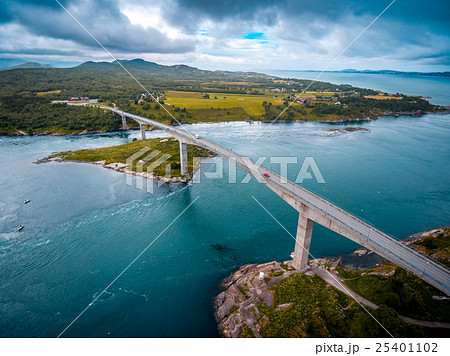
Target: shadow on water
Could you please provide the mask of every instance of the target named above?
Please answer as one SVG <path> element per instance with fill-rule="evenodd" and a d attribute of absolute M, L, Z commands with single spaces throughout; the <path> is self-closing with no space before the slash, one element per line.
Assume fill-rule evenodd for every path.
<path fill-rule="evenodd" d="M 215 251 L 222 253 L 231 253 L 235 251 L 235 249 L 231 248 L 221 244 L 217 243 L 215 244 L 211 244 L 210 247 Z"/>
<path fill-rule="evenodd" d="M 111 132 L 100 133 L 96 133 L 81 135 L 68 135 L 66 136 L 66 140 L 70 140 L 71 141 L 89 138 L 90 139 L 114 138 L 129 138 L 130 134 L 128 131 L 113 131 Z"/>

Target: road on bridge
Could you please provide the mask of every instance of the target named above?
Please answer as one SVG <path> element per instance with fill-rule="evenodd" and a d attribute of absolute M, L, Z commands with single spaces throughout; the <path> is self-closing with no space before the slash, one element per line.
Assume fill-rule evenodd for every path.
<path fill-rule="evenodd" d="M 273 190 L 280 191 L 324 216 L 358 235 L 359 239 L 354 241 L 375 252 L 393 263 L 398 265 L 411 272 L 443 292 L 450 296 L 450 271 L 433 260 L 419 253 L 353 215 L 274 172 L 257 165 L 249 159 L 238 154 L 204 138 L 197 138 L 184 129 L 164 124 L 147 118 L 132 114 L 114 108 L 99 106 L 102 108 L 112 111 L 119 115 L 131 118 L 143 124 L 154 126 L 172 134 L 177 138 L 187 142 L 207 149 L 227 159 L 232 161 Z M 84 104 L 92 107 L 97 105 Z M 264 176 L 263 173 L 267 173 L 269 177 Z"/>

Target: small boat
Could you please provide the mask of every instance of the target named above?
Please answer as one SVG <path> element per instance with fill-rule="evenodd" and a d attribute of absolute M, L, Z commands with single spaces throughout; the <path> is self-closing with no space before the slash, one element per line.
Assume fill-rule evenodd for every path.
<path fill-rule="evenodd" d="M 21 231 L 24 227 L 24 225 L 20 225 L 18 228 L 18 231 Z"/>
<path fill-rule="evenodd" d="M 26 204 L 30 202 L 30 199 L 26 199 L 25 201 L 24 199 L 24 204 Z"/>
<path fill-rule="evenodd" d="M 290 255 L 291 258 L 294 259 L 295 253 L 296 252 L 292 252 Z"/>

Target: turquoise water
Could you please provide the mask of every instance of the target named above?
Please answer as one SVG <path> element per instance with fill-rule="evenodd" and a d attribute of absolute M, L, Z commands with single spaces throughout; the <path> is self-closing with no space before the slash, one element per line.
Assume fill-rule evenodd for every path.
<path fill-rule="evenodd" d="M 449 96 L 450 90 L 450 77 L 446 77 L 415 75 L 401 75 L 379 74 L 349 73 L 342 73 L 324 72 L 318 80 L 338 84 L 349 84 L 357 87 L 374 89 L 390 93 L 400 93 L 410 95 L 427 96 L 431 97 L 429 101 L 434 104 L 439 105 L 450 105 L 450 100 Z M 280 70 L 264 71 L 268 74 L 283 77 L 303 79 L 315 79 L 321 72 L 284 71 Z"/>
<path fill-rule="evenodd" d="M 227 167 L 223 178 L 206 180 L 183 188 L 175 185 L 156 188 L 155 194 L 149 194 L 125 183 L 125 175 L 96 166 L 71 163 L 32 164 L 35 160 L 53 152 L 84 147 L 99 147 L 128 142 L 139 133 L 57 137 L 0 137 L 2 175 L 0 179 L 0 337 L 55 337 L 153 240 L 164 230 L 173 219 L 198 197 L 195 202 L 148 250 L 64 335 L 70 337 L 218 337 L 211 302 L 218 291 L 218 283 L 235 268 L 246 263 L 288 259 L 295 242 L 251 197 L 257 198 L 291 233 L 295 234 L 297 213 L 273 193 L 253 179 L 247 184 L 229 184 Z M 273 124 L 253 145 L 249 142 L 267 128 L 267 124 L 229 123 L 191 125 L 188 129 L 255 159 L 258 155 L 298 157 L 300 164 L 292 166 L 289 177 L 294 179 L 305 156 L 313 156 L 326 181 L 325 185 L 305 180 L 304 186 L 371 222 L 381 229 L 401 239 L 413 233 L 450 223 L 449 183 L 450 115 L 426 115 L 421 117 L 390 118 L 356 124 L 370 130 L 329 137 L 324 129 L 341 128 L 346 124 L 305 123 Z M 349 254 L 356 247 L 354 243 L 317 225 L 314 230 L 311 251 L 314 256 L 336 256 Z M 161 131 L 152 131 L 149 136 L 165 136 Z M 20 223 L 26 226 L 20 233 L 15 230 Z M 238 168 L 238 183 L 245 174 Z M 22 204 L 25 198 L 32 199 L 28 205 Z"/>

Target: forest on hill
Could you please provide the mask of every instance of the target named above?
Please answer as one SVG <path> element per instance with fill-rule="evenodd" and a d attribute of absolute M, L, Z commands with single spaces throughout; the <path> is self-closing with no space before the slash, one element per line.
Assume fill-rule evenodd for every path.
<path fill-rule="evenodd" d="M 0 71 L 0 134 L 27 134 L 74 133 L 118 130 L 121 126 L 120 120 L 112 114 L 102 110 L 61 105 L 52 105 L 52 100 L 62 100 L 71 97 L 86 97 L 95 98 L 106 104 L 114 104 L 123 110 L 135 113 L 146 114 L 155 119 L 174 124 L 171 114 L 180 122 L 244 120 L 250 118 L 254 120 L 273 120 L 295 95 L 306 88 L 318 101 L 305 103 L 304 107 L 292 106 L 282 119 L 286 121 L 301 120 L 329 120 L 339 118 L 357 119 L 363 117 L 374 118 L 386 111 L 433 111 L 437 108 L 421 98 L 404 96 L 401 100 L 376 100 L 365 97 L 377 95 L 375 90 L 356 88 L 349 85 L 339 85 L 323 82 L 315 82 L 311 84 L 311 80 L 283 79 L 259 73 L 245 72 L 206 71 L 184 65 L 166 66 L 137 59 L 118 63 L 102 62 L 87 62 L 73 68 L 22 68 Z M 141 94 L 145 92 L 145 88 L 150 92 L 164 93 L 171 90 L 205 94 L 210 93 L 247 95 L 262 97 L 259 104 L 260 115 L 250 115 L 243 109 L 237 106 L 220 113 L 206 100 L 202 102 L 203 106 L 192 110 L 174 105 L 167 108 L 171 115 L 160 111 L 156 116 L 154 112 L 146 112 L 145 108 L 151 106 L 151 97 L 141 101 Z M 334 104 L 338 99 L 342 105 L 331 105 L 329 101 L 319 99 L 323 93 L 333 93 Z M 279 105 L 269 106 L 265 97 L 270 96 L 281 100 Z M 122 67 L 123 65 L 137 80 L 128 74 Z"/>

